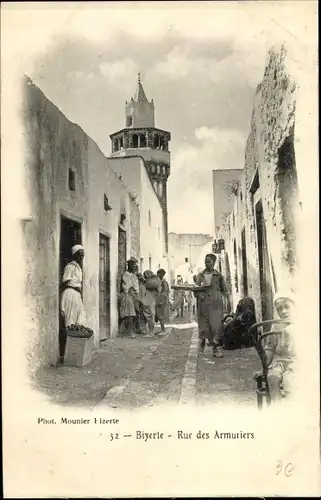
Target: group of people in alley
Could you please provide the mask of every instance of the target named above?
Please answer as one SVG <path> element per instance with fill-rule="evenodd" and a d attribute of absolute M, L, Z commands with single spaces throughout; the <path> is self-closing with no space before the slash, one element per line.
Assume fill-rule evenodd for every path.
<path fill-rule="evenodd" d="M 160 323 L 160 330 L 155 333 L 157 335 L 165 333 L 165 322 L 169 322 L 169 286 L 165 277 L 166 271 L 160 268 L 155 275 L 151 270 L 147 270 L 142 273 L 139 272 L 138 261 L 134 258 L 127 260 L 127 270 L 122 274 L 121 287 L 119 298 L 119 317 L 125 328 L 126 334 L 132 337 L 137 334 L 148 335 L 154 334 L 155 323 Z"/>
<path fill-rule="evenodd" d="M 250 328 L 256 321 L 254 301 L 249 297 L 244 297 L 237 305 L 235 313 L 232 312 L 230 293 L 224 278 L 220 272 L 215 269 L 216 258 L 215 254 L 207 254 L 205 258 L 205 269 L 194 277 L 195 288 L 188 296 L 178 289 L 174 294 L 173 305 L 170 301 L 170 287 L 165 277 L 166 273 L 163 268 L 154 273 L 150 269 L 140 273 L 137 259 L 131 257 L 127 263 L 127 270 L 122 274 L 119 298 L 119 312 L 120 322 L 128 336 L 133 337 L 137 335 L 159 335 L 165 333 L 165 324 L 169 322 L 171 311 L 179 317 L 183 312 L 182 305 L 186 299 L 190 313 L 197 317 L 201 353 L 205 350 L 206 344 L 212 348 L 214 357 L 223 358 L 223 349 L 235 349 L 252 346 L 254 339 L 249 335 Z M 278 293 L 274 296 L 274 305 L 279 318 L 285 322 L 273 326 L 264 346 L 268 371 L 267 379 L 272 400 L 278 400 L 286 393 L 291 391 L 294 371 L 293 366 L 295 356 L 291 323 L 294 318 L 295 298 L 292 292 Z M 65 268 L 62 279 L 61 312 L 66 327 L 77 324 L 84 325 L 87 320 L 81 296 L 82 284 L 82 263 L 85 255 L 84 248 L 80 245 L 76 245 L 71 248 L 72 258 Z M 156 323 L 160 323 L 160 329 L 155 332 Z M 181 279 L 177 284 L 183 284 Z M 279 332 L 274 334 L 275 329 Z"/>

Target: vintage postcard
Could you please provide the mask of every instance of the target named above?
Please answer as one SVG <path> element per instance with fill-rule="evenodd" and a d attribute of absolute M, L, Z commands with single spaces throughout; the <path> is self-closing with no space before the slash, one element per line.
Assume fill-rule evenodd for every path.
<path fill-rule="evenodd" d="M 317 2 L 303 1 L 183 2 L 3 2 L 1 9 L 2 308 L 3 468 L 5 498 L 103 498 L 320 496 L 320 447 L 318 181 Z"/>

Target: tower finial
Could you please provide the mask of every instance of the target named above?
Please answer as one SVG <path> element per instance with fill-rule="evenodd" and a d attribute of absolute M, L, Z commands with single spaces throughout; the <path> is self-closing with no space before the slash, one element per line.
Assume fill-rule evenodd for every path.
<path fill-rule="evenodd" d="M 139 71 L 137 75 L 138 78 L 137 89 L 136 93 L 135 98 L 134 100 L 137 102 L 148 102 L 147 98 L 144 91 L 141 81 L 141 74 Z"/>

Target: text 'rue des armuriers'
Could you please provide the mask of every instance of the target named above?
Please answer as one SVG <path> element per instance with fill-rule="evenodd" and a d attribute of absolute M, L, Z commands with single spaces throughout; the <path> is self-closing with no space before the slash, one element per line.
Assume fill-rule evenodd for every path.
<path fill-rule="evenodd" d="M 204 432 L 200 430 L 197 432 L 189 432 L 181 430 L 178 430 L 171 434 L 159 431 L 155 432 L 148 432 L 141 430 L 136 430 L 134 433 L 121 435 L 119 433 L 111 435 L 114 437 L 110 440 L 119 439 L 122 437 L 130 438 L 131 437 L 138 440 L 147 441 L 163 440 L 169 438 L 175 438 L 179 440 L 190 440 L 194 438 L 203 440 L 212 439 L 254 439 L 254 433 L 241 431 L 236 432 L 232 431 L 224 432 L 216 430 L 213 432 Z M 61 416 L 59 424 L 79 425 L 102 424 L 119 424 L 119 419 L 115 418 L 106 419 L 101 417 L 97 418 L 95 417 L 91 419 L 69 419 Z M 47 419 L 38 417 L 38 424 L 57 424 L 56 418 Z"/>

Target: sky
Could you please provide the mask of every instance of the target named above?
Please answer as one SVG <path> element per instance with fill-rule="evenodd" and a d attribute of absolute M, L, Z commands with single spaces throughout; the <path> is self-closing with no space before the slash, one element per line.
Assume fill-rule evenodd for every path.
<path fill-rule="evenodd" d="M 267 21 L 262 10 L 258 11 L 253 3 L 247 4 L 222 3 L 193 4 L 149 3 L 143 4 L 112 3 L 108 5 L 83 2 L 58 7 L 36 13 L 37 29 L 44 42 L 37 45 L 33 56 L 28 62 L 27 73 L 70 120 L 79 124 L 108 157 L 111 151 L 109 135 L 125 126 L 125 101 L 135 94 L 138 71 L 148 99 L 154 99 L 156 114 L 156 126 L 171 132 L 171 173 L 168 184 L 169 231 L 181 233 L 213 233 L 212 169 L 243 168 L 245 144 L 250 130 L 250 121 L 256 87 L 262 80 L 268 49 L 274 39 L 275 22 Z"/>

